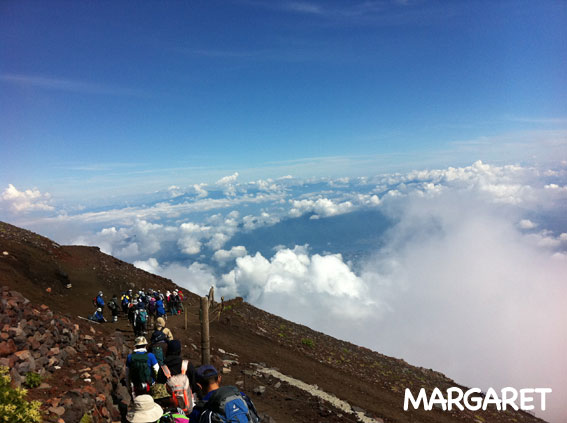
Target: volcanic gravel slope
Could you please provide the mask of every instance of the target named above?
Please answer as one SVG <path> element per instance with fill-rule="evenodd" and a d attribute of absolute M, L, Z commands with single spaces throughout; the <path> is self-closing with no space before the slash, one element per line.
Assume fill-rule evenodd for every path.
<path fill-rule="evenodd" d="M 222 313 L 218 302 L 211 310 L 211 344 L 214 364 L 221 368 L 224 359 L 227 369 L 223 377 L 224 384 L 237 384 L 252 397 L 259 411 L 267 414 L 277 422 L 356 422 L 355 414 L 348 414 L 303 391 L 257 371 L 256 363 L 307 383 L 348 402 L 356 410 L 383 422 L 543 422 L 525 412 L 487 410 L 474 412 L 467 411 L 417 410 L 403 412 L 404 388 L 410 388 L 415 395 L 421 387 L 431 390 L 435 387 L 442 389 L 459 385 L 439 372 L 410 365 L 403 360 L 390 357 L 331 337 L 265 312 L 237 298 L 226 303 Z M 43 304 L 83 325 L 90 324 L 76 318 L 93 313 L 92 299 L 100 289 L 108 301 L 113 294 L 132 288 L 151 288 L 163 291 L 177 287 L 169 280 L 146 272 L 101 252 L 97 247 L 61 246 L 39 235 L 0 221 L 0 283 L 20 292 L 34 303 Z M 169 317 L 167 325 L 184 346 L 184 355 L 198 365 L 200 361 L 200 335 L 198 311 L 199 297 L 185 290 L 187 318 L 183 315 Z M 117 330 L 125 334 L 126 342 L 132 342 L 133 336 L 125 318 L 121 316 L 119 322 L 97 325 L 97 329 L 109 334 Z M 58 380 L 49 380 L 51 386 L 57 386 Z"/>

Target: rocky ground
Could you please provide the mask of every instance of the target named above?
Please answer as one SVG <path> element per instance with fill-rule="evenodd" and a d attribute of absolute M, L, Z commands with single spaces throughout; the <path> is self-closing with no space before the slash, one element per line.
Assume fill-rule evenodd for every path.
<path fill-rule="evenodd" d="M 42 400 L 46 421 L 76 422 L 80 414 L 90 410 L 98 421 L 119 421 L 119 409 L 127 405 L 128 398 L 121 384 L 125 354 L 131 349 L 133 336 L 126 320 L 122 316 L 119 322 L 99 325 L 77 318 L 93 313 L 92 298 L 101 289 L 107 297 L 130 288 L 172 289 L 175 285 L 170 281 L 137 269 L 92 247 L 60 246 L 41 236 L 0 222 L 0 284 L 10 287 L 2 291 L 6 306 L 13 299 L 7 295 L 11 291 L 19 291 L 30 301 L 19 298 L 17 307 L 12 304 L 8 322 L 6 307 L 2 312 L 0 362 L 15 366 L 20 378 L 28 369 L 26 350 L 35 361 L 35 371 L 45 368 L 43 385 L 30 391 L 29 398 Z M 420 388 L 459 386 L 440 372 L 412 366 L 400 359 L 391 357 L 336 339 L 255 308 L 239 299 L 227 302 L 223 311 L 217 303 L 211 310 L 211 340 L 213 363 L 223 370 L 223 383 L 238 385 L 252 397 L 258 409 L 270 422 L 357 422 L 361 415 L 378 422 L 542 422 L 528 413 L 490 410 L 483 412 L 403 411 L 403 390 L 407 387 L 416 392 Z M 167 324 L 182 343 L 184 355 L 200 365 L 200 330 L 198 314 L 199 297 L 185 290 L 187 318 L 183 315 L 170 317 Z M 271 369 L 346 401 L 351 408 L 347 411 L 263 371 Z M 53 320 L 60 336 L 64 328 L 69 331 L 68 343 L 62 341 L 49 345 L 45 332 L 37 337 L 35 325 Z M 33 351 L 43 350 L 37 361 Z M 81 403 L 80 408 L 73 408 L 72 403 Z"/>

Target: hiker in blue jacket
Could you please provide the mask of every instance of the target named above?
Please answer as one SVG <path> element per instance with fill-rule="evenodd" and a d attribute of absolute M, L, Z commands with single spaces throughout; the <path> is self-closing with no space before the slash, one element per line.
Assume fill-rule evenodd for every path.
<path fill-rule="evenodd" d="M 166 314 L 162 297 L 158 297 L 158 298 L 156 301 L 156 311 L 157 317 L 162 317 L 166 315 Z"/>
<path fill-rule="evenodd" d="M 126 362 L 126 377 L 134 397 L 137 395 L 148 394 L 152 385 L 155 383 L 155 377 L 159 369 L 159 364 L 154 354 L 147 351 L 147 341 L 144 336 L 140 336 L 135 339 L 134 351 L 128 355 Z"/>
<path fill-rule="evenodd" d="M 103 297 L 103 292 L 101 291 L 100 290 L 96 298 L 96 306 L 102 310 L 104 309 L 105 303 Z"/>
<path fill-rule="evenodd" d="M 101 308 L 97 308 L 97 309 L 95 312 L 89 319 L 99 323 L 103 323 L 107 321 L 106 320 L 103 315 L 102 313 L 102 309 Z"/>
<path fill-rule="evenodd" d="M 221 377 L 213 365 L 202 365 L 196 369 L 196 382 L 201 391 L 202 399 L 194 407 L 189 416 L 189 423 L 197 423 L 202 419 L 206 421 L 225 421 L 235 423 L 247 423 L 251 422 L 255 423 L 259 422 L 258 414 L 251 400 L 243 393 L 239 391 L 237 387 L 231 386 L 220 387 Z M 215 415 L 222 418 L 214 418 Z"/>

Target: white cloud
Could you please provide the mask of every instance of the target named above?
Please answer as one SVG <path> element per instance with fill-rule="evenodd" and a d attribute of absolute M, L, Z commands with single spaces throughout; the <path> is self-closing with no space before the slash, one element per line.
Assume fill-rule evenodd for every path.
<path fill-rule="evenodd" d="M 273 179 L 269 178 L 265 180 L 261 179 L 254 182 L 250 182 L 250 186 L 251 185 L 257 188 L 258 190 L 267 192 L 276 191 L 282 190 L 282 186 L 279 185 L 275 183 Z"/>
<path fill-rule="evenodd" d="M 54 207 L 49 204 L 51 197 L 49 193 L 42 193 L 36 188 L 19 191 L 14 185 L 10 184 L 2 193 L 1 198 L 1 202 L 6 204 L 7 208 L 16 213 L 24 213 L 34 211 L 49 211 L 54 210 Z"/>
<path fill-rule="evenodd" d="M 336 203 L 328 198 L 320 198 L 316 200 L 303 199 L 305 200 L 290 200 L 292 207 L 288 214 L 292 217 L 298 217 L 311 212 L 315 213 L 315 217 L 327 217 L 347 213 L 355 209 L 351 201 L 345 201 L 340 203 Z"/>
<path fill-rule="evenodd" d="M 113 226 L 104 228 L 95 234 L 81 236 L 73 240 L 71 244 L 78 245 L 91 245 L 98 246 L 102 252 L 115 256 L 122 259 L 135 259 L 141 256 L 145 256 L 153 254 L 160 250 L 162 241 L 171 240 L 174 238 L 175 228 L 149 222 L 140 220 L 128 227 L 117 228 Z"/>
<path fill-rule="evenodd" d="M 242 295 L 259 306 L 293 319 L 300 316 L 312 323 L 328 319 L 328 312 L 337 317 L 359 320 L 371 312 L 373 303 L 365 297 L 366 287 L 363 281 L 344 262 L 340 254 L 318 255 L 320 254 L 309 255 L 306 247 L 297 246 L 293 249 L 279 249 L 271 259 L 266 259 L 259 253 L 237 258 L 235 268 L 223 276 L 219 286 L 220 292 L 224 295 Z"/>
<path fill-rule="evenodd" d="M 381 204 L 379 197 L 375 194 L 371 195 L 365 194 L 356 194 L 356 200 L 357 204 L 367 206 L 377 206 Z"/>
<path fill-rule="evenodd" d="M 197 224 L 190 222 L 180 224 L 180 236 L 177 242 L 183 253 L 190 255 L 200 254 L 202 244 L 201 240 L 206 237 L 211 231 L 211 227 Z"/>
<path fill-rule="evenodd" d="M 161 269 L 157 260 L 158 259 L 152 258 L 147 259 L 149 260 L 143 261 L 136 261 L 132 264 L 138 268 L 153 274 L 158 274 Z"/>
<path fill-rule="evenodd" d="M 532 233 L 527 235 L 526 238 L 535 245 L 541 248 L 555 250 L 560 247 L 565 238 L 563 233 L 556 237 L 551 231 L 543 230 L 538 233 Z"/>
<path fill-rule="evenodd" d="M 235 173 L 231 175 L 225 176 L 219 179 L 216 183 L 218 185 L 226 185 L 233 184 L 236 182 L 239 175 L 238 171 L 237 173 L 236 171 Z"/>
<path fill-rule="evenodd" d="M 134 262 L 134 266 L 149 272 L 172 280 L 177 284 L 187 289 L 200 295 L 206 295 L 211 287 L 216 285 L 216 279 L 212 269 L 206 265 L 198 262 L 194 262 L 190 265 L 186 266 L 176 263 L 169 264 L 161 266 L 155 258 L 151 258 L 145 261 L 138 261 Z"/>
<path fill-rule="evenodd" d="M 177 204 L 172 204 L 168 202 L 162 202 L 149 206 L 130 206 L 94 212 L 90 211 L 72 215 L 63 213 L 56 217 L 38 219 L 34 223 L 47 226 L 59 223 L 102 224 L 109 223 L 113 225 L 128 225 L 137 220 L 157 221 L 162 219 L 177 218 L 209 211 L 238 207 L 242 207 L 247 204 L 274 203 L 282 199 L 283 195 L 279 193 L 263 193 L 256 195 L 248 195 L 235 198 L 223 198 L 219 199 L 207 198 L 202 198 Z"/>
<path fill-rule="evenodd" d="M 263 210 L 258 216 L 248 215 L 243 217 L 243 227 L 247 230 L 252 230 L 264 226 L 268 226 L 273 225 L 279 222 L 280 218 L 277 216 L 271 215 Z"/>
<path fill-rule="evenodd" d="M 197 195 L 198 198 L 204 198 L 208 196 L 208 191 L 205 189 L 203 188 L 208 184 L 203 184 L 205 183 L 201 184 L 194 184 L 193 187 L 194 190 Z"/>
<path fill-rule="evenodd" d="M 247 249 L 243 246 L 235 246 L 228 250 L 223 250 L 223 249 L 216 251 L 213 255 L 213 259 L 219 263 L 224 265 L 228 262 L 233 260 L 239 257 L 243 257 L 247 255 Z"/>
<path fill-rule="evenodd" d="M 519 223 L 519 227 L 522 229 L 532 229 L 538 226 L 537 225 L 537 224 L 528 219 L 522 219 Z"/>
<path fill-rule="evenodd" d="M 499 203 L 500 194 L 485 196 L 486 191 L 481 189 L 475 191 L 465 188 L 446 191 L 435 198 L 408 196 L 382 209 L 398 221 L 384 241 L 385 246 L 366 265 L 359 275 L 367 285 L 370 298 L 384 300 L 387 306 L 382 319 L 368 319 L 366 326 L 360 329 L 358 340 L 384 353 L 402 357 L 411 363 L 441 370 L 459 382 L 471 386 L 551 386 L 559 399 L 567 394 L 567 385 L 560 374 L 567 372 L 567 364 L 561 354 L 567 347 L 567 338 L 556 334 L 567 333 L 567 287 L 564 276 L 567 272 L 567 263 L 557 249 L 561 246 L 562 236 L 555 237 L 548 231 L 526 235 L 512 222 L 519 211 L 513 206 L 519 202 Z M 375 333 L 380 333 L 380 342 L 375 340 Z M 557 411 L 559 402 L 551 406 Z"/>
<path fill-rule="evenodd" d="M 174 198 L 184 194 L 184 192 L 180 187 L 173 185 L 169 187 L 168 186 L 168 191 L 170 198 Z"/>
<path fill-rule="evenodd" d="M 547 190 L 562 192 L 567 192 L 567 186 L 560 186 L 556 184 L 548 184 L 543 187 Z"/>

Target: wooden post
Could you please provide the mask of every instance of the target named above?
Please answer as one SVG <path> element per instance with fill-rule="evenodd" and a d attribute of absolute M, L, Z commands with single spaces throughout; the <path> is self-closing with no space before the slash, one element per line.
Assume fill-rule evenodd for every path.
<path fill-rule="evenodd" d="M 214 286 L 211 286 L 208 296 L 209 306 L 212 308 L 214 304 Z"/>
<path fill-rule="evenodd" d="M 210 350 L 209 327 L 209 306 L 207 297 L 201 297 L 201 313 L 202 317 L 201 324 L 201 340 L 202 362 L 203 365 L 210 364 Z"/>

